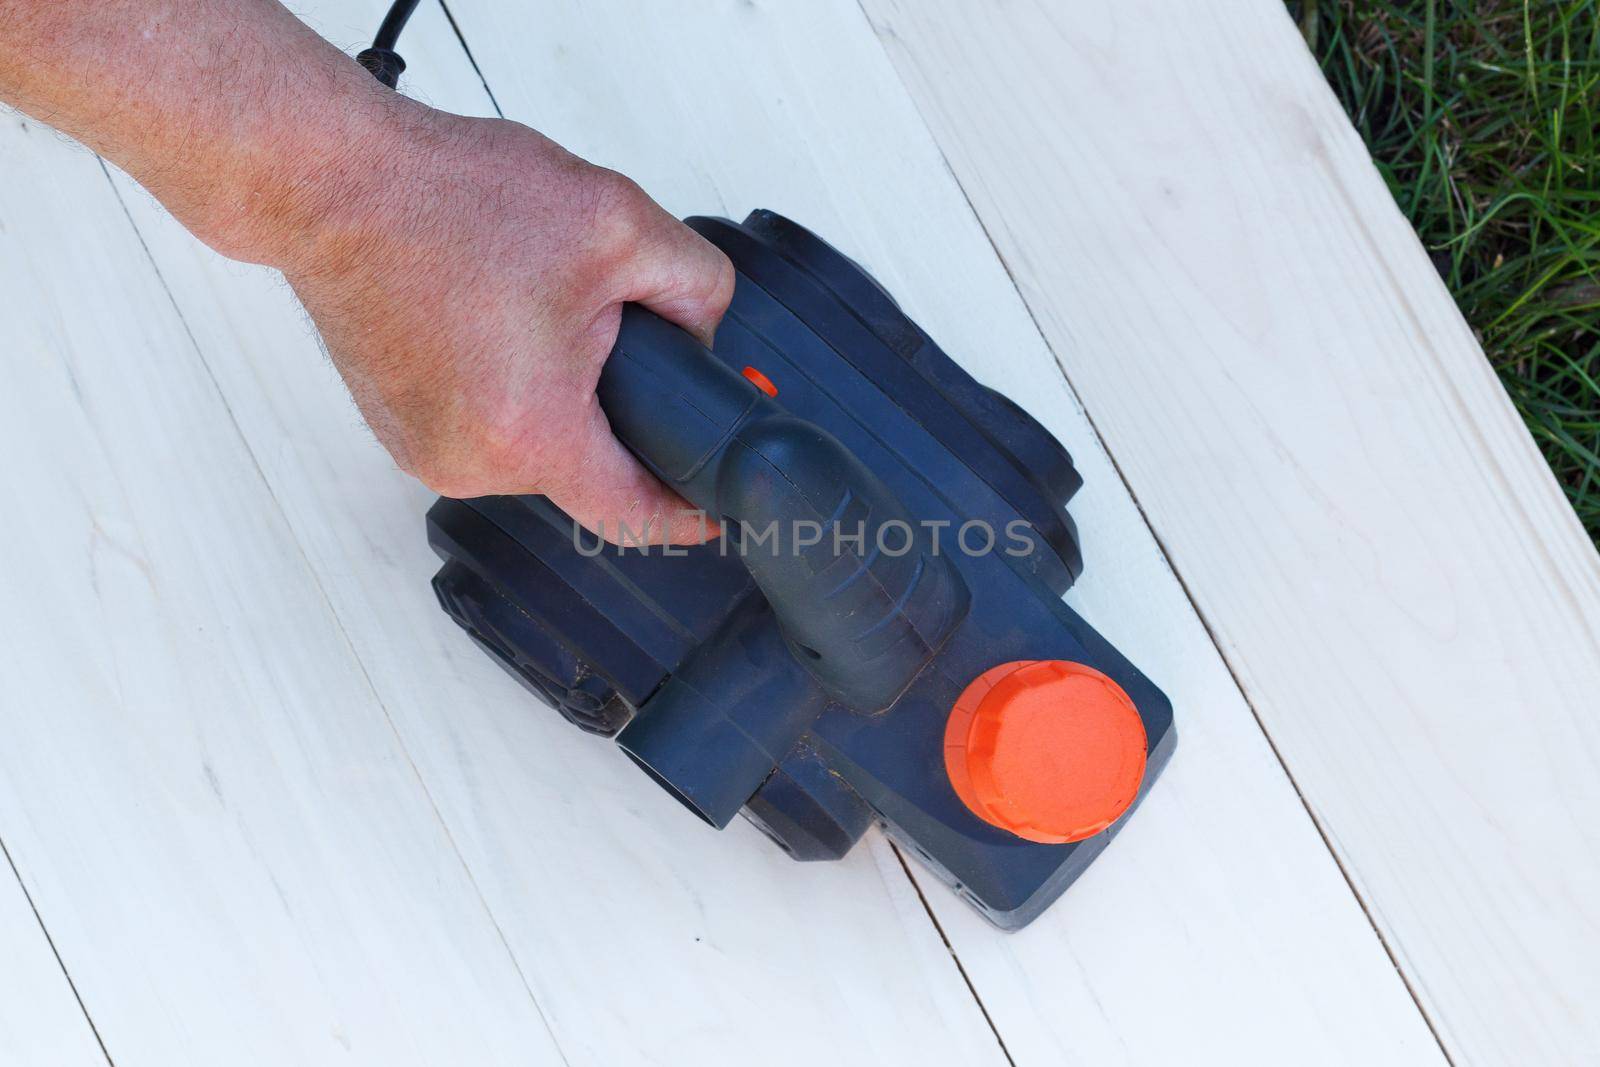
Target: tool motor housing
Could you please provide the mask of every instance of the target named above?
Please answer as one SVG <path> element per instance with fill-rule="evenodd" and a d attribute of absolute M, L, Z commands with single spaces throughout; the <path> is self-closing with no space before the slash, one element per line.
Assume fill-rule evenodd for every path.
<path fill-rule="evenodd" d="M 1117 686 L 1143 726 L 1141 798 L 1175 745 L 1171 706 L 1159 690 L 1061 600 L 1083 567 L 1067 503 L 1082 482 L 1063 446 L 1011 401 L 976 382 L 930 340 L 864 270 L 802 227 L 764 210 L 742 222 L 696 217 L 687 223 L 729 255 L 737 271 L 735 295 L 711 350 L 643 309 L 629 306 L 597 392 L 619 438 L 671 487 L 724 525 L 723 539 L 687 549 L 603 547 L 542 496 L 441 499 L 428 512 L 428 540 L 444 562 L 432 583 L 443 608 L 513 675 L 583 730 L 609 737 L 686 808 L 719 829 L 741 812 L 797 860 L 839 859 L 875 821 L 999 927 L 1020 928 L 1052 902 L 1105 846 L 1138 801 L 1092 835 L 1060 844 L 1031 839 L 978 815 L 952 784 L 950 714 L 974 680 L 1002 664 L 1063 660 Z"/>

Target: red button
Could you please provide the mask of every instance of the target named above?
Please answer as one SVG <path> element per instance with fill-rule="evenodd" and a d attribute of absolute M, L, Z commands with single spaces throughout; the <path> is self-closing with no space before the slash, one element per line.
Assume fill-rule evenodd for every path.
<path fill-rule="evenodd" d="M 1082 840 L 1104 831 L 1132 805 L 1143 777 L 1148 744 L 1142 721 L 1126 692 L 1107 676 L 1082 664 L 1062 660 L 1013 661 L 985 671 L 965 689 L 953 707 L 947 725 L 944 748 L 947 773 L 958 796 L 980 818 L 1027 840 L 1054 845 Z"/>
<path fill-rule="evenodd" d="M 759 389 L 770 397 L 776 397 L 778 393 L 777 387 L 765 374 L 752 366 L 746 366 L 741 373 Z"/>

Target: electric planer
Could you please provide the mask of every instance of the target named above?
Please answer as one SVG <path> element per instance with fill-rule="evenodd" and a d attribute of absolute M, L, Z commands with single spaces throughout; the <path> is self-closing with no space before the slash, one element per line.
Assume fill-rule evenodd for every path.
<path fill-rule="evenodd" d="M 942 352 L 867 272 L 804 228 L 770 211 L 755 211 L 744 222 L 692 217 L 687 223 L 728 255 L 737 270 L 736 293 L 711 349 L 642 308 L 629 305 L 596 391 L 616 435 L 663 482 L 722 525 L 722 538 L 690 549 L 604 546 L 541 496 L 441 499 L 428 511 L 428 540 L 444 563 L 432 581 L 441 606 L 508 671 L 582 730 L 608 737 L 685 808 L 718 829 L 741 813 L 796 860 L 840 859 L 875 822 L 996 925 L 1013 930 L 1033 920 L 1105 847 L 1168 759 L 1176 740 L 1169 700 L 1060 599 L 1083 567 L 1067 503 L 1082 482 L 1063 446 L 1018 406 L 975 381 Z"/>

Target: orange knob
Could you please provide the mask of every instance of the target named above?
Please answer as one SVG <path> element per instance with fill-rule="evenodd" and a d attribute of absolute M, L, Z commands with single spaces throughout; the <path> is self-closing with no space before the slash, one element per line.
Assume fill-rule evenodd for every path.
<path fill-rule="evenodd" d="M 967 807 L 987 822 L 1032 842 L 1055 844 L 1079 841 L 1103 831 L 1125 812 L 1135 799 L 1146 766 L 1147 740 L 1142 721 L 1127 693 L 1106 675 L 1084 665 L 1064 660 L 1012 661 L 986 671 L 967 686 L 951 710 L 944 742 L 946 769 L 955 790 Z"/>

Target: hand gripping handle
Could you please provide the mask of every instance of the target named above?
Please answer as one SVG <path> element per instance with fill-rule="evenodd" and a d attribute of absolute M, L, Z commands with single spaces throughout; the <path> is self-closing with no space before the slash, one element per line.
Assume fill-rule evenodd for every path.
<path fill-rule="evenodd" d="M 927 528 L 915 522 L 885 483 L 821 427 L 794 416 L 685 332 L 637 305 L 626 305 L 617 341 L 600 377 L 596 393 L 616 435 L 664 483 L 724 525 L 724 533 L 771 606 L 791 650 L 832 696 L 864 712 L 888 707 L 932 657 L 968 609 L 969 593 L 948 556 L 933 552 Z"/>

